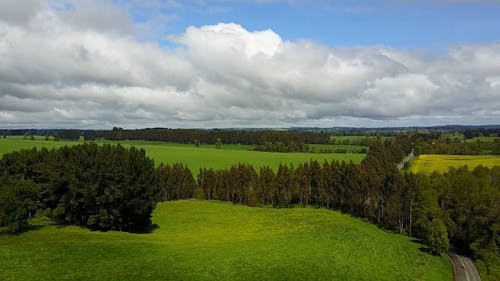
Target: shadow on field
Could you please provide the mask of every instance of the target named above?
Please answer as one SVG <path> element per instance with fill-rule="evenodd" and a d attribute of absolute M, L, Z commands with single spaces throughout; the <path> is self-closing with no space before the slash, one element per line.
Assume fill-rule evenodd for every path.
<path fill-rule="evenodd" d="M 414 243 L 420 244 L 422 246 L 418 248 L 419 250 L 420 251 L 427 254 L 435 256 L 439 256 L 439 254 L 438 254 L 433 251 L 428 247 L 424 245 L 424 242 L 426 242 L 422 239 L 412 237 L 411 240 Z"/>
<path fill-rule="evenodd" d="M 151 224 L 151 225 L 140 230 L 134 233 L 141 234 L 149 234 L 153 232 L 154 230 L 159 228 L 160 227 L 156 224 Z"/>
<path fill-rule="evenodd" d="M 29 225 L 29 226 L 18 229 L 14 231 L 6 227 L 0 228 L 0 235 L 18 236 L 24 233 L 29 231 L 36 230 L 40 229 L 44 227 L 43 225 Z"/>
<path fill-rule="evenodd" d="M 431 248 L 425 247 L 419 247 L 419 249 L 420 251 L 430 255 L 437 256 L 439 256 L 439 254 L 437 254 L 430 249 Z"/>

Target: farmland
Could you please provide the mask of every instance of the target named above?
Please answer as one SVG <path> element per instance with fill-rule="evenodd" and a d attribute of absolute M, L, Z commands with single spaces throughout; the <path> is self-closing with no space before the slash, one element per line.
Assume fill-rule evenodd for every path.
<path fill-rule="evenodd" d="M 264 280 L 452 280 L 448 259 L 426 254 L 418 249 L 423 246 L 412 242 L 408 237 L 383 231 L 373 225 L 340 213 L 323 209 L 303 208 L 286 209 L 254 208 L 213 201 L 185 200 L 158 204 L 153 216 L 153 221 L 159 227 L 149 234 L 134 234 L 118 232 L 97 232 L 73 226 L 57 227 L 40 219 L 36 220 L 41 228 L 17 235 L 0 234 L 0 277 L 4 280 Z"/>
<path fill-rule="evenodd" d="M 448 171 L 449 167 L 461 167 L 467 165 L 471 169 L 477 166 L 481 165 L 489 167 L 496 165 L 500 165 L 500 156 L 496 155 L 455 155 L 433 154 L 425 154 L 419 156 L 414 160 L 412 164 L 411 171 L 415 173 L 419 172 L 430 173 L 436 171 L 442 173 Z"/>
<path fill-rule="evenodd" d="M 252 146 L 244 145 L 223 145 L 221 149 L 216 149 L 214 145 L 201 145 L 197 148 L 192 144 L 183 144 L 156 142 L 138 141 L 122 141 L 119 143 L 127 147 L 132 146 L 144 148 L 148 156 L 152 158 L 158 166 L 161 163 L 167 164 L 181 162 L 185 164 L 193 171 L 197 171 L 201 168 L 226 168 L 239 162 L 249 163 L 255 167 L 268 166 L 275 169 L 282 163 L 298 165 L 300 163 L 306 162 L 312 159 L 322 162 L 326 160 L 330 161 L 334 160 L 358 163 L 365 157 L 365 154 L 345 153 L 347 154 L 315 153 L 283 153 L 251 151 Z M 54 148 L 81 143 L 77 141 L 47 141 L 42 139 L 28 140 L 24 140 L 18 137 L 9 137 L 6 139 L 0 139 L 0 156 L 4 154 L 12 151 L 37 147 Z M 346 149 L 356 149 L 365 148 L 361 146 L 330 145 L 316 145 L 321 149 L 335 149 L 339 148 Z M 101 141 L 98 143 L 118 143 L 109 141 Z"/>

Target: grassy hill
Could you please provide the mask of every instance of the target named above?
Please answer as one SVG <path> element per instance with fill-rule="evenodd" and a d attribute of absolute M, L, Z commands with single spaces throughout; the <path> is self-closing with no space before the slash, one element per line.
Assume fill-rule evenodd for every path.
<path fill-rule="evenodd" d="M 149 234 L 134 234 L 115 232 L 94 232 L 77 227 L 58 227 L 50 225 L 18 235 L 0 235 L 0 280 L 371 280 L 451 280 L 451 269 L 447 259 L 426 254 L 419 250 L 420 245 L 412 242 L 407 237 L 383 231 L 368 223 L 336 212 L 323 209 L 302 208 L 288 209 L 252 208 L 229 203 L 188 200 L 159 204 L 152 219 L 159 227 Z"/>
<path fill-rule="evenodd" d="M 196 174 L 199 169 L 203 167 L 208 168 L 227 168 L 239 162 L 243 162 L 251 164 L 255 167 L 268 166 L 272 168 L 276 168 L 282 163 L 297 165 L 308 161 L 311 159 L 316 159 L 321 162 L 325 160 L 353 161 L 355 163 L 360 163 L 366 154 L 337 154 L 303 153 L 277 153 L 271 152 L 249 151 L 252 146 L 238 145 L 223 145 L 221 149 L 216 149 L 214 145 L 203 145 L 196 147 L 191 144 L 182 144 L 155 142 L 137 141 L 122 141 L 121 144 L 125 146 L 132 146 L 141 147 L 145 149 L 149 157 L 154 158 L 156 164 L 164 163 L 166 164 L 182 162 L 188 166 Z M 7 139 L 0 139 L 0 156 L 11 151 L 31 148 L 35 146 L 39 148 L 44 147 L 50 148 L 59 147 L 66 145 L 74 145 L 82 142 L 74 141 L 46 141 L 42 139 L 26 140 L 9 136 Z M 332 145 L 330 146 L 321 146 L 321 148 L 328 148 L 335 149 L 340 147 Z M 109 141 L 105 143 L 118 143 Z"/>
<path fill-rule="evenodd" d="M 425 155 L 420 155 L 412 161 L 411 171 L 415 173 L 419 172 L 430 173 L 435 171 L 443 173 L 448 171 L 450 167 L 461 167 L 465 165 L 472 169 L 480 165 L 491 167 L 496 165 L 500 165 L 500 156 L 496 155 L 454 155 L 432 154 L 423 154 Z"/>

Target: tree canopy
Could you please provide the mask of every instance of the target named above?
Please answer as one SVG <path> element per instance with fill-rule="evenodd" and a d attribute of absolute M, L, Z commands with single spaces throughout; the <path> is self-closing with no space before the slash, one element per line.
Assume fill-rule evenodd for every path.
<path fill-rule="evenodd" d="M 155 206 L 156 186 L 157 179 L 153 161 L 146 156 L 144 150 L 133 148 L 127 149 L 119 145 L 109 145 L 83 144 L 75 146 L 49 150 L 44 148 L 27 150 L 5 154 L 0 161 L 1 178 L 0 193 L 3 199 L 0 206 L 4 214 L 0 219 L 0 225 L 9 226 L 18 220 L 22 226 L 28 216 L 37 211 L 44 211 L 59 224 L 83 225 L 93 229 L 108 230 L 139 231 L 150 225 L 152 212 Z M 13 213 L 19 219 L 12 219 Z M 14 226 L 15 230 L 23 228 Z"/>

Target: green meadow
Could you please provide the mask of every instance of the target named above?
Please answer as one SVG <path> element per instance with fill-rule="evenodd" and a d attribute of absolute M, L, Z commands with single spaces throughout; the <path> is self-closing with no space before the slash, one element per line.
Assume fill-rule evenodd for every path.
<path fill-rule="evenodd" d="M 16 235 L 0 234 L 0 280 L 343 280 L 381 280 L 452 280 L 450 264 L 446 257 L 432 256 L 420 250 L 421 245 L 410 241 L 408 237 L 384 231 L 367 222 L 326 209 L 298 208 L 289 209 L 253 208 L 224 202 L 185 200 L 158 204 L 152 220 L 159 227 L 148 234 L 135 234 L 116 232 L 99 232 L 73 226 L 63 227 L 51 225 L 41 219 L 33 221 L 41 228 Z"/>
<path fill-rule="evenodd" d="M 168 164 L 181 162 L 188 166 L 195 174 L 201 168 L 226 168 L 241 162 L 252 164 L 255 168 L 266 166 L 276 169 L 280 163 L 296 165 L 315 159 L 321 162 L 336 160 L 356 163 L 360 163 L 366 154 L 345 153 L 347 154 L 325 153 L 282 153 L 251 151 L 253 146 L 243 145 L 223 145 L 221 149 L 216 149 L 214 145 L 200 145 L 200 147 L 196 147 L 192 144 L 183 144 L 156 142 L 139 141 L 121 141 L 119 143 L 125 146 L 134 146 L 144 148 L 148 156 L 152 158 L 158 166 L 161 163 Z M 0 156 L 4 154 L 12 151 L 37 147 L 55 148 L 67 145 L 74 145 L 83 141 L 62 141 L 44 140 L 40 138 L 33 140 L 23 140 L 22 137 L 9 137 L 5 139 L 0 139 Z M 312 145 L 322 148 L 329 148 L 333 149 L 347 147 L 342 145 Z M 119 142 L 101 141 L 97 143 L 117 143 Z M 354 145 L 355 149 L 360 148 Z"/>
<path fill-rule="evenodd" d="M 500 155 L 455 155 L 433 154 L 423 154 L 425 155 L 420 155 L 412 161 L 411 170 L 414 173 L 422 172 L 427 173 L 431 173 L 436 171 L 442 173 L 448 171 L 450 167 L 455 167 L 457 168 L 466 165 L 471 169 L 472 169 L 480 165 L 491 167 L 496 165 L 500 165 Z"/>

